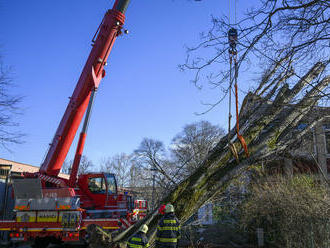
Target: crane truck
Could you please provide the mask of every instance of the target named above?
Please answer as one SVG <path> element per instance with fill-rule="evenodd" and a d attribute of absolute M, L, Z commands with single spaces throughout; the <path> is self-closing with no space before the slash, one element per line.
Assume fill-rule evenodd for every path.
<path fill-rule="evenodd" d="M 54 136 L 44 160 L 37 173 L 24 173 L 24 178 L 13 180 L 13 184 L 15 199 L 15 205 L 14 210 L 16 214 L 15 219 L 0 221 L 0 231 L 7 231 L 12 242 L 23 242 L 32 241 L 35 247 L 46 247 L 49 242 L 80 242 L 88 240 L 87 230 L 89 225 L 97 225 L 106 230 L 113 230 L 130 227 L 138 218 L 133 205 L 137 205 L 131 195 L 118 193 L 115 175 L 110 173 L 90 173 L 78 175 L 80 161 L 83 151 L 94 99 L 101 80 L 106 75 L 105 68 L 109 54 L 117 37 L 126 32 L 123 28 L 125 17 L 125 13 L 129 4 L 130 0 L 116 0 L 112 9 L 107 11 L 92 40 L 92 49 Z M 59 173 L 84 115 L 85 117 L 76 150 L 69 179 L 60 178 Z M 141 216 L 144 216 L 147 206 L 145 202 L 141 210 Z"/>

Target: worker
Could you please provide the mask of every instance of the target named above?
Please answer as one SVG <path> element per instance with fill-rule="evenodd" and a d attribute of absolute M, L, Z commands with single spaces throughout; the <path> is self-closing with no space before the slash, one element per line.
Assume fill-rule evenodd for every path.
<path fill-rule="evenodd" d="M 149 246 L 148 238 L 147 238 L 146 234 L 148 231 L 148 226 L 145 224 L 143 224 L 139 229 L 139 231 L 128 240 L 127 247 L 130 248 L 148 248 Z"/>
<path fill-rule="evenodd" d="M 174 206 L 171 204 L 167 204 L 165 208 L 165 214 L 158 223 L 156 237 L 156 247 L 159 248 L 174 248 L 178 246 L 178 242 L 180 238 L 180 225 L 179 221 L 175 215 L 174 210 Z"/>

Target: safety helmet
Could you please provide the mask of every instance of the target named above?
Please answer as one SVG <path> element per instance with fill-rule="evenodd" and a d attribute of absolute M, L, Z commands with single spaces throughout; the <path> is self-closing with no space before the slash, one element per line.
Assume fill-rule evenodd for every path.
<path fill-rule="evenodd" d="M 148 226 L 145 224 L 144 224 L 139 228 L 139 232 L 140 231 L 146 234 L 148 231 Z"/>
<path fill-rule="evenodd" d="M 165 208 L 165 213 L 170 213 L 174 212 L 174 206 L 171 204 L 167 204 Z"/>
<path fill-rule="evenodd" d="M 163 206 L 162 204 L 158 210 L 158 213 L 162 215 L 166 214 L 165 213 L 165 210 L 166 206 L 164 203 Z"/>

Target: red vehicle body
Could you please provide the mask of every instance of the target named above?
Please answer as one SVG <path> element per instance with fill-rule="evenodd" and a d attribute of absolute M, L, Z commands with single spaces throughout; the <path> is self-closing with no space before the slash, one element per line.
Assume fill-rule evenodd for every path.
<path fill-rule="evenodd" d="M 90 173 L 77 176 L 85 141 L 94 98 L 101 79 L 106 75 L 104 67 L 116 38 L 121 35 L 125 18 L 125 13 L 130 0 L 116 0 L 112 9 L 107 11 L 93 39 L 92 49 L 63 116 L 45 158 L 38 173 L 26 173 L 21 183 L 26 185 L 20 189 L 27 192 L 19 197 L 19 188 L 14 188 L 16 200 L 15 206 L 16 216 L 15 220 L 0 221 L 0 231 L 9 231 L 11 240 L 18 241 L 34 241 L 37 246 L 46 247 L 45 243 L 52 241 L 63 242 L 73 242 L 85 240 L 87 226 L 94 223 L 105 229 L 111 230 L 115 229 L 126 228 L 134 223 L 133 213 L 134 203 L 131 196 L 124 194 L 118 194 L 115 176 L 109 173 Z M 69 179 L 58 178 L 58 176 L 84 114 L 85 118 L 79 139 Z M 32 196 L 32 183 L 38 183 L 36 189 L 41 188 L 37 196 Z"/>

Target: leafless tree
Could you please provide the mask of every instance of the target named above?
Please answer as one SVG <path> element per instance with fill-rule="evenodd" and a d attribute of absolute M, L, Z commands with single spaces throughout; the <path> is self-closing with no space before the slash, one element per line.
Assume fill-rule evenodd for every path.
<path fill-rule="evenodd" d="M 172 163 L 168 159 L 168 158 L 164 144 L 160 141 L 148 138 L 144 138 L 140 144 L 139 148 L 134 151 L 136 164 L 137 165 L 146 170 L 152 171 L 156 171 L 156 180 L 160 186 L 165 187 L 170 183 L 175 184 L 174 180 L 172 179 L 171 170 Z"/>
<path fill-rule="evenodd" d="M 89 158 L 85 155 L 82 155 L 79 166 L 78 175 L 87 173 L 88 172 L 89 172 L 95 167 L 92 161 L 88 159 Z M 66 160 L 65 160 L 62 167 L 61 172 L 66 174 L 70 174 L 71 173 L 71 169 L 73 162 L 73 160 L 70 160 L 69 162 Z"/>
<path fill-rule="evenodd" d="M 66 160 L 63 162 L 63 164 L 61 169 L 61 173 L 68 174 L 70 174 L 71 170 L 71 162 L 70 162 Z"/>
<path fill-rule="evenodd" d="M 184 174 L 186 176 L 193 172 L 203 161 L 207 155 L 210 150 L 218 143 L 221 138 L 225 133 L 223 129 L 206 121 L 202 121 L 189 124 L 185 125 L 182 132 L 178 134 L 173 138 L 171 146 L 171 151 L 173 155 L 175 163 L 178 169 L 175 176 L 181 176 L 181 180 Z"/>
<path fill-rule="evenodd" d="M 92 161 L 90 160 L 89 159 L 86 155 L 83 155 L 81 158 L 79 168 L 78 175 L 80 174 L 84 174 L 88 172 L 91 172 L 95 166 L 94 165 Z"/>
<path fill-rule="evenodd" d="M 146 194 L 145 199 L 149 199 L 151 208 L 155 207 L 155 203 L 159 202 L 165 193 L 172 187 L 176 184 L 174 177 L 174 172 L 175 164 L 169 160 L 169 155 L 163 143 L 160 141 L 148 138 L 144 138 L 137 149 L 134 152 L 135 169 L 141 173 L 138 176 L 140 182 L 145 188 L 149 188 L 149 191 L 153 191 Z"/>
<path fill-rule="evenodd" d="M 2 62 L 0 56 L 0 146 L 5 149 L 8 149 L 8 144 L 17 144 L 22 143 L 22 137 L 24 136 L 20 131 L 16 131 L 18 124 L 15 120 L 15 115 L 20 114 L 20 109 L 19 105 L 22 101 L 22 97 L 10 94 L 10 88 L 14 87 L 11 75 L 11 68 L 4 66 Z"/>
<path fill-rule="evenodd" d="M 122 153 L 114 156 L 103 159 L 101 163 L 101 170 L 104 172 L 114 173 L 116 175 L 117 181 L 118 186 L 122 188 L 130 185 L 130 173 L 132 165 L 132 158 L 131 156 L 124 153 Z"/>
<path fill-rule="evenodd" d="M 135 162 L 134 157 L 132 160 L 132 165 L 130 169 L 130 173 L 129 180 L 130 180 L 129 185 L 131 187 L 145 187 L 145 188 L 153 186 L 152 185 L 152 175 L 150 170 L 146 170 L 145 168 L 140 166 L 139 164 Z"/>
<path fill-rule="evenodd" d="M 260 0 L 259 6 L 249 9 L 241 20 L 234 21 L 230 22 L 229 16 L 216 17 L 212 17 L 212 28 L 201 35 L 201 42 L 195 46 L 188 48 L 187 51 L 188 56 L 186 62 L 179 67 L 183 70 L 192 70 L 196 73 L 193 80 L 197 87 L 201 87 L 207 83 L 216 88 L 220 88 L 223 93 L 219 100 L 215 104 L 211 104 L 211 108 L 218 104 L 228 92 L 229 88 L 229 57 L 228 30 L 233 27 L 238 30 L 238 68 L 242 71 L 254 68 L 254 74 L 257 65 L 264 69 L 274 63 L 278 65 L 273 72 L 280 74 L 284 74 L 293 76 L 288 83 L 294 83 L 305 72 L 305 68 L 310 66 L 319 61 L 327 63 L 330 55 L 329 49 L 330 45 L 330 3 L 326 0 Z M 266 71 L 264 81 L 270 83 L 267 77 L 270 71 Z M 327 73 L 328 69 L 324 71 Z"/>

